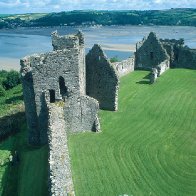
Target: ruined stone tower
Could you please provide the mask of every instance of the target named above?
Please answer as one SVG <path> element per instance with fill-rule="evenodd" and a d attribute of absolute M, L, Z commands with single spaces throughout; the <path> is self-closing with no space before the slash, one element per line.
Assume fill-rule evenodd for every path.
<path fill-rule="evenodd" d="M 26 57 L 21 60 L 21 71 L 25 105 L 27 122 L 29 131 L 29 143 L 35 145 L 43 144 L 47 143 L 48 137 L 47 138 L 48 124 L 48 103 L 54 103 L 60 101 L 64 102 L 63 110 L 65 118 L 65 125 L 66 131 L 85 131 L 90 130 L 97 131 L 99 128 L 99 123 L 97 113 L 99 106 L 98 101 L 86 95 L 86 78 L 85 57 L 84 40 L 83 35 L 80 31 L 76 35 L 60 36 L 55 31 L 52 35 L 52 40 L 53 50 L 54 51 L 42 54 L 36 54 Z"/>

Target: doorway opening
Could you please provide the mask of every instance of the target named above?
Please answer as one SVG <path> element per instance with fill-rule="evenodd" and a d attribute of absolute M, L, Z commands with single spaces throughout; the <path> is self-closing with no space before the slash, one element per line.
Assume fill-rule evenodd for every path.
<path fill-rule="evenodd" d="M 65 81 L 63 77 L 61 75 L 59 78 L 59 83 L 60 95 L 61 93 L 62 97 L 67 96 L 68 92 L 68 90 L 66 86 L 65 85 Z"/>
<path fill-rule="evenodd" d="M 50 103 L 55 103 L 55 90 L 51 89 L 49 90 L 50 98 Z"/>

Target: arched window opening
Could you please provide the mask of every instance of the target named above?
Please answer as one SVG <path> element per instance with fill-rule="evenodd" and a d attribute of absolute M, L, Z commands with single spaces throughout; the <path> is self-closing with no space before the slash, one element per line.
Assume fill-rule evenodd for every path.
<path fill-rule="evenodd" d="M 55 103 L 55 90 L 51 89 L 49 90 L 50 98 L 50 103 Z"/>
<path fill-rule="evenodd" d="M 62 97 L 67 96 L 68 90 L 67 92 L 67 87 L 65 85 L 65 81 L 63 77 L 61 75 L 59 78 L 59 83 L 60 95 L 61 93 Z"/>

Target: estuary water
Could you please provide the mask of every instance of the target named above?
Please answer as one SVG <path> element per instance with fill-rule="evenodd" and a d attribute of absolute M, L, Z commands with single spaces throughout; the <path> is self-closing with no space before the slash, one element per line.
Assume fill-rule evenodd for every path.
<path fill-rule="evenodd" d="M 161 38 L 170 38 L 168 39 L 176 38 L 174 39 L 184 38 L 185 44 L 192 48 L 196 48 L 196 27 L 157 26 L 98 26 L 94 27 L 61 27 L 39 28 L 22 28 L 5 30 L 0 30 L 0 69 L 14 69 L 19 70 L 19 59 L 27 55 L 35 53 L 47 52 L 52 50 L 50 33 L 56 30 L 61 34 L 65 34 L 76 33 L 78 29 L 82 30 L 85 36 L 85 44 L 86 52 L 92 47 L 94 43 L 100 44 L 109 58 L 116 56 L 120 59 L 125 59 L 133 55 L 133 53 L 135 50 L 135 46 L 136 42 L 141 41 L 143 37 L 148 35 L 152 31 L 156 33 Z"/>

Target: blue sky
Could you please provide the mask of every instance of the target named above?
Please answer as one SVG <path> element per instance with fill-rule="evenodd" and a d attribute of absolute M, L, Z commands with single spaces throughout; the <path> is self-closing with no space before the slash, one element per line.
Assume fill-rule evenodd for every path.
<path fill-rule="evenodd" d="M 127 9 L 136 10 L 141 10 L 158 9 L 181 8 L 196 8 L 196 0 L 0 0 L 0 14 L 9 13 L 18 13 L 41 12 L 57 12 L 71 10 L 95 9 L 102 10 L 129 10 Z"/>

